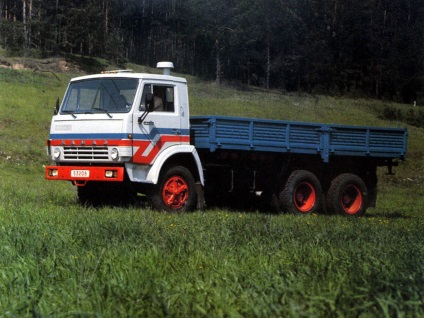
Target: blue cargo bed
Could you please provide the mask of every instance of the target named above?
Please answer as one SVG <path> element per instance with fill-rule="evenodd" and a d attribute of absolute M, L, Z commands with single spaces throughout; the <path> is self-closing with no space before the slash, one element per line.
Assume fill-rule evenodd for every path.
<path fill-rule="evenodd" d="M 308 123 L 259 119 L 217 116 L 195 116 L 190 118 L 192 142 L 197 149 L 208 149 L 213 152 L 219 149 L 303 154 L 320 155 L 324 162 L 329 162 L 332 156 L 356 156 L 395 159 L 405 159 L 407 148 L 407 128 L 399 128 L 367 127 L 329 124 Z"/>

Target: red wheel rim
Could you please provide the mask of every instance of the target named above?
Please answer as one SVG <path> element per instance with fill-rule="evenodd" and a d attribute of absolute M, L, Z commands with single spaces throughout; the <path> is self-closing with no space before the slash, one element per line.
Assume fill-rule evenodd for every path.
<path fill-rule="evenodd" d="M 354 185 L 348 185 L 344 190 L 342 194 L 341 202 L 343 210 L 347 213 L 350 214 L 356 214 L 361 208 L 363 204 L 363 197 L 362 193 L 359 189 L 359 188 Z"/>
<path fill-rule="evenodd" d="M 165 182 L 162 193 L 162 198 L 166 205 L 175 210 L 183 207 L 187 201 L 189 195 L 187 182 L 180 176 L 172 176 Z"/>
<path fill-rule="evenodd" d="M 311 184 L 307 182 L 303 182 L 295 189 L 294 196 L 294 202 L 296 207 L 300 212 L 305 213 L 309 212 L 314 206 L 316 201 L 316 193 L 315 189 L 312 184 Z"/>

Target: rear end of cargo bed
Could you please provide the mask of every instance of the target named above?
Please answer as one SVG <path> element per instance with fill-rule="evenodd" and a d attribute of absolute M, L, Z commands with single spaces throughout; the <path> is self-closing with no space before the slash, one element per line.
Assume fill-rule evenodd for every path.
<path fill-rule="evenodd" d="M 396 128 L 374 127 L 311 123 L 245 118 L 217 116 L 195 116 L 190 118 L 191 141 L 198 150 L 203 149 L 212 152 L 219 150 L 231 150 L 312 155 L 319 155 L 324 163 L 329 163 L 334 156 L 344 156 L 378 158 L 384 165 L 391 166 L 394 159 L 404 160 L 407 152 L 407 128 Z"/>

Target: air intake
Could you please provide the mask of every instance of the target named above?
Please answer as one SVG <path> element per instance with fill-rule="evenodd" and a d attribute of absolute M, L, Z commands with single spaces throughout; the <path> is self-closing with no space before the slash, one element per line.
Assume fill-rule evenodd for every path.
<path fill-rule="evenodd" d="M 163 69 L 163 75 L 170 75 L 171 69 L 175 68 L 172 62 L 158 62 L 157 64 L 157 68 Z"/>

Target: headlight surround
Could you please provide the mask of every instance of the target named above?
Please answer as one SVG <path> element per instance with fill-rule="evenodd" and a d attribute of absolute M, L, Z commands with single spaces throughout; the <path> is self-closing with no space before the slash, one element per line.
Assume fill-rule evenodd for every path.
<path fill-rule="evenodd" d="M 112 160 L 117 160 L 119 157 L 119 150 L 116 148 L 112 148 L 110 154 Z"/>
<path fill-rule="evenodd" d="M 61 155 L 61 149 L 57 147 L 55 149 L 54 147 L 53 155 L 55 159 L 59 159 Z"/>

